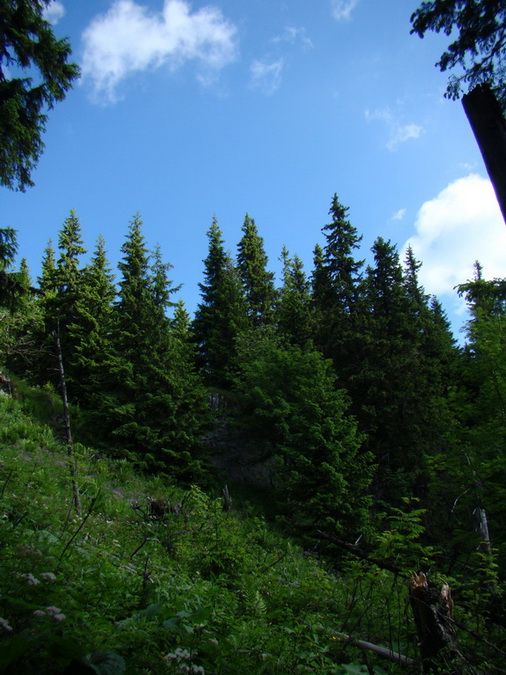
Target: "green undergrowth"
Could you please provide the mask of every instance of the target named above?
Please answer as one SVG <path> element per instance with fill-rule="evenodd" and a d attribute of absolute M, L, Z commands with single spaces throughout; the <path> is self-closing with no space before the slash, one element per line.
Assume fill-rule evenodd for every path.
<path fill-rule="evenodd" d="M 368 570 L 360 563 L 349 563 L 338 572 L 326 568 L 317 558 L 274 530 L 246 507 L 225 511 L 222 497 L 216 497 L 195 486 L 183 490 L 165 476 L 144 477 L 135 473 L 128 461 L 112 461 L 79 444 L 74 444 L 75 470 L 81 509 L 75 513 L 69 457 L 50 429 L 25 414 L 17 400 L 0 399 L 0 673 L 225 673 L 396 673 L 399 667 L 349 645 L 338 633 L 351 633 L 414 656 L 415 646 L 406 633 L 406 585 L 386 572 Z"/>

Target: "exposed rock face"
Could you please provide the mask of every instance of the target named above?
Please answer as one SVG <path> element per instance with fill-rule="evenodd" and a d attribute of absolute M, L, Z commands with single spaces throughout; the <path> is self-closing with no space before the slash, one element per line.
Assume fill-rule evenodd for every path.
<path fill-rule="evenodd" d="M 218 423 L 215 429 L 207 435 L 204 440 L 210 451 L 211 464 L 217 469 L 225 473 L 229 481 L 257 487 L 273 487 L 275 462 L 270 448 L 262 444 L 256 443 L 244 435 L 229 422 L 226 414 L 228 406 L 225 400 L 217 394 L 213 394 L 209 406 L 218 413 Z"/>
<path fill-rule="evenodd" d="M 225 473 L 227 477 L 231 482 L 260 487 L 272 487 L 274 479 L 274 458 L 269 450 L 252 442 L 240 434 L 232 432 L 225 422 L 220 427 L 207 436 L 206 441 L 210 449 L 211 463 L 215 468 Z"/>

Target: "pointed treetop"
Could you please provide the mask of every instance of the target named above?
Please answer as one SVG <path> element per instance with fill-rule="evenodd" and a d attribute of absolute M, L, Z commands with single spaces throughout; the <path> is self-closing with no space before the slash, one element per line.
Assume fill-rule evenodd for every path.
<path fill-rule="evenodd" d="M 243 235 L 238 245 L 237 265 L 248 306 L 248 312 L 250 319 L 254 325 L 268 324 L 272 317 L 273 305 L 275 298 L 274 275 L 267 270 L 268 258 L 265 252 L 263 239 L 259 234 L 254 220 L 246 214 L 242 229 Z"/>
<path fill-rule="evenodd" d="M 69 215 L 65 220 L 62 228 L 59 233 L 58 247 L 62 253 L 58 261 L 58 266 L 72 266 L 76 265 L 77 257 L 87 252 L 83 246 L 80 223 L 75 211 L 71 210 Z"/>

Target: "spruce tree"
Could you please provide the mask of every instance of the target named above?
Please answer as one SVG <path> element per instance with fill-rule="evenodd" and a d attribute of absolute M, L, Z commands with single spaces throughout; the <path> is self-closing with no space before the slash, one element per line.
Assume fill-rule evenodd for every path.
<path fill-rule="evenodd" d="M 75 352 L 76 344 L 70 333 L 69 327 L 77 321 L 77 305 L 79 301 L 83 276 L 80 259 L 86 252 L 82 240 L 80 223 L 75 211 L 71 210 L 58 235 L 59 256 L 56 260 L 56 255 L 50 243 L 46 249 L 42 263 L 42 272 L 40 280 L 40 287 L 43 294 L 41 299 L 44 315 L 45 335 L 40 337 L 48 356 L 45 366 L 47 379 L 56 385 L 59 377 L 54 369 L 55 352 L 53 344 L 58 334 L 59 336 L 66 377 L 70 383 L 74 377 L 73 368 L 73 356 Z"/>
<path fill-rule="evenodd" d="M 364 325 L 363 368 L 354 380 L 352 394 L 361 429 L 368 434 L 368 446 L 375 455 L 378 468 L 374 484 L 376 495 L 388 502 L 400 505 L 405 497 L 418 497 L 427 503 L 428 461 L 440 453 L 443 447 L 448 447 L 451 418 L 445 398 L 447 381 L 444 361 L 447 345 L 440 347 L 437 340 L 441 337 L 430 309 L 429 300 L 418 280 L 419 265 L 411 250 L 407 252 L 405 273 L 401 265 L 396 246 L 380 237 L 373 244 L 374 264 L 368 268 L 365 286 L 367 302 L 367 321 Z"/>
<path fill-rule="evenodd" d="M 175 290 L 167 275 L 170 265 L 163 263 L 159 250 L 155 250 L 153 266 L 143 237 L 140 217 L 135 215 L 122 250 L 124 254 L 119 266 L 122 276 L 119 286 L 114 337 L 115 358 L 110 375 L 111 385 L 108 394 L 110 433 L 117 445 L 144 467 L 159 468 L 176 475 L 187 474 L 195 466 L 190 453 L 195 449 L 205 420 L 202 412 L 205 406 L 204 393 L 194 374 L 180 362 L 181 352 L 171 334 L 171 323 L 166 310 L 172 305 L 171 296 Z"/>
<path fill-rule="evenodd" d="M 313 313 L 315 320 L 315 332 L 314 336 L 318 345 L 324 353 L 328 353 L 329 348 L 324 344 L 327 336 L 324 333 L 325 318 L 327 311 L 327 300 L 330 293 L 330 280 L 328 270 L 323 261 L 324 255 L 322 247 L 318 244 L 316 244 L 313 251 L 313 270 L 310 279 L 313 308 Z"/>
<path fill-rule="evenodd" d="M 371 456 L 361 448 L 363 437 L 358 433 L 356 421 L 348 415 L 348 401 L 344 391 L 337 389 L 332 364 L 313 348 L 284 344 L 271 332 L 257 334 L 254 341 L 242 341 L 239 353 L 239 372 L 235 386 L 241 413 L 242 426 L 248 438 L 263 446 L 265 455 L 274 459 L 274 485 L 279 507 L 294 526 L 305 528 L 312 532 L 317 528 L 347 536 L 358 536 L 367 525 L 369 500 L 367 493 L 371 477 Z"/>
<path fill-rule="evenodd" d="M 196 346 L 194 342 L 190 316 L 185 307 L 183 302 L 179 301 L 175 306 L 173 317 L 170 322 L 170 347 L 169 354 L 172 373 L 173 393 L 178 403 L 174 417 L 175 437 L 177 441 L 176 447 L 181 449 L 185 452 L 172 453 L 173 461 L 178 466 L 177 475 L 182 478 L 190 478 L 197 471 L 198 453 L 200 446 L 200 438 L 203 432 L 208 429 L 210 422 L 210 414 L 207 393 L 202 373 L 198 371 L 196 364 Z"/>
<path fill-rule="evenodd" d="M 278 294 L 275 315 L 277 328 L 289 343 L 303 347 L 312 339 L 314 329 L 311 296 L 311 286 L 304 271 L 303 263 L 296 254 L 292 259 L 287 249 L 283 247 L 281 257 L 283 264 L 283 284 Z"/>
<path fill-rule="evenodd" d="M 112 390 L 109 396 L 109 402 L 113 407 L 110 412 L 114 436 L 124 449 L 145 458 L 147 465 L 154 461 L 154 445 L 156 434 L 156 421 L 145 418 L 140 410 L 155 385 L 152 370 L 159 367 L 160 352 L 158 347 L 162 336 L 153 334 L 152 317 L 153 312 L 158 313 L 158 309 L 153 306 L 150 295 L 152 282 L 149 265 L 149 255 L 142 232 L 142 221 L 137 213 L 131 222 L 127 236 L 122 248 L 123 257 L 118 266 L 121 273 L 118 298 L 116 305 L 116 323 L 114 337 L 115 365 L 111 378 Z M 166 329 L 166 325 L 158 328 Z"/>
<path fill-rule="evenodd" d="M 62 346 L 64 353 L 68 352 L 69 339 L 68 332 L 68 326 L 75 320 L 76 309 L 82 282 L 82 271 L 80 258 L 86 253 L 82 240 L 80 223 L 75 212 L 71 210 L 58 235 L 58 248 L 60 253 L 50 279 L 50 289 L 55 293 L 52 298 L 48 297 L 48 320 L 58 324 L 62 339 Z"/>
<path fill-rule="evenodd" d="M 41 264 L 41 275 L 38 280 L 39 287 L 43 294 L 47 294 L 53 291 L 55 287 L 54 275 L 56 268 L 56 258 L 52 240 L 50 239 L 44 251 L 44 252 Z"/>
<path fill-rule="evenodd" d="M 274 275 L 267 270 L 268 259 L 264 249 L 263 239 L 259 236 L 255 221 L 246 214 L 242 229 L 243 235 L 238 245 L 237 266 L 247 304 L 248 316 L 253 327 L 271 324 L 275 297 Z"/>
<path fill-rule="evenodd" d="M 9 285 L 6 304 L 0 303 L 0 370 L 4 365 L 12 373 L 33 381 L 33 370 L 39 355 L 39 340 L 42 324 L 42 317 L 40 304 L 34 291 L 29 270 L 26 259 L 22 258 L 17 272 L 7 268 L 8 279 L 14 283 Z"/>
<path fill-rule="evenodd" d="M 65 323 L 65 315 L 71 313 L 79 291 L 79 286 L 82 278 L 80 264 L 80 257 L 86 253 L 83 243 L 81 233 L 81 226 L 75 211 L 71 210 L 69 215 L 64 222 L 63 226 L 59 233 L 58 244 L 60 255 L 56 263 L 55 278 L 58 293 L 61 297 L 61 305 L 62 311 L 60 317 Z"/>
<path fill-rule="evenodd" d="M 416 315 L 423 319 L 423 315 L 427 312 L 429 296 L 425 292 L 419 281 L 419 271 L 423 264 L 415 258 L 411 245 L 407 247 L 404 264 L 404 283 L 411 306 L 411 313 Z"/>
<path fill-rule="evenodd" d="M 100 236 L 90 263 L 83 269 L 80 292 L 76 304 L 75 320 L 69 325 L 69 332 L 75 347 L 72 357 L 72 376 L 68 383 L 72 396 L 85 408 L 97 412 L 102 408 L 101 402 L 107 390 L 109 375 L 113 353 L 112 337 L 115 317 L 113 307 L 116 296 L 116 289 L 114 283 L 114 276 L 107 259 L 104 238 Z"/>
<path fill-rule="evenodd" d="M 220 388 L 229 388 L 232 380 L 237 337 L 248 327 L 246 303 L 242 291 L 240 279 L 229 255 L 225 250 L 221 231 L 215 218 L 208 232 L 209 244 L 208 255 L 204 262 L 205 268 L 205 283 L 199 283 L 202 299 L 197 308 L 193 323 L 193 329 L 197 345 L 199 364 L 205 374 L 208 384 Z"/>
<path fill-rule="evenodd" d="M 493 546 L 499 549 L 502 565 L 506 559 L 506 529 L 504 525 L 506 465 L 505 459 L 506 427 L 506 279 L 498 278 L 489 281 L 484 278 L 481 265 L 476 262 L 474 278 L 458 286 L 458 293 L 466 299 L 470 314 L 466 335 L 467 339 L 462 367 L 463 377 L 460 390 L 463 395 L 460 408 L 461 436 L 466 461 L 460 468 L 460 485 L 466 496 L 459 510 L 467 507 L 467 525 L 469 530 L 470 516 L 483 509 L 488 515 Z M 471 544 L 476 547 L 484 537 L 479 533 Z"/>
<path fill-rule="evenodd" d="M 332 217 L 332 222 L 323 227 L 326 242 L 324 248 L 319 247 L 315 248 L 315 267 L 312 278 L 313 298 L 317 323 L 316 343 L 322 350 L 325 356 L 332 359 L 342 386 L 348 386 L 348 380 L 360 366 L 360 355 L 358 350 L 360 342 L 361 302 L 361 269 L 364 261 L 355 259 L 354 251 L 359 248 L 361 237 L 348 219 L 348 208 L 342 205 L 335 193 L 329 213 Z"/>
<path fill-rule="evenodd" d="M 358 411 L 361 427 L 368 434 L 368 446 L 374 453 L 378 467 L 375 482 L 375 495 L 391 503 L 401 504 L 402 498 L 415 496 L 414 491 L 424 479 L 423 456 L 419 451 L 419 417 L 415 414 L 418 392 L 416 388 L 417 378 L 413 379 L 413 365 L 417 363 L 416 341 L 413 341 L 411 318 L 409 314 L 409 302 L 397 249 L 391 242 L 379 237 L 373 245 L 374 265 L 367 268 L 366 289 L 368 308 L 368 319 L 364 344 L 364 366 L 355 384 L 354 398 L 361 403 Z"/>

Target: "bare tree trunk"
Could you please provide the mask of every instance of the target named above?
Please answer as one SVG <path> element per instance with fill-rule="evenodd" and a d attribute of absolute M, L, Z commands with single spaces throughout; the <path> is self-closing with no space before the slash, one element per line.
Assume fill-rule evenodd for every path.
<path fill-rule="evenodd" d="M 233 503 L 229 492 L 228 485 L 225 485 L 222 492 L 223 496 L 223 510 L 227 512 L 232 510 Z"/>
<path fill-rule="evenodd" d="M 76 471 L 75 462 L 73 454 L 73 443 L 67 392 L 60 336 L 59 321 L 55 335 L 57 356 L 59 369 L 63 408 L 65 431 L 65 437 L 67 445 L 67 452 L 69 459 L 69 464 L 71 475 L 73 495 L 73 503 L 75 510 L 78 515 L 81 513 L 81 507 L 79 494 L 79 490 L 76 478 Z"/>
<path fill-rule="evenodd" d="M 503 217 L 506 223 L 506 122 L 498 102 L 493 92 L 487 83 L 476 87 L 462 98 L 462 103 L 479 147 L 488 173 L 495 190 L 496 195 Z"/>
<path fill-rule="evenodd" d="M 477 506 L 473 513 L 476 519 L 476 531 L 480 534 L 481 542 L 485 549 L 488 554 L 492 554 L 492 550 L 490 536 L 489 531 L 487 514 L 484 508 L 478 507 Z"/>

